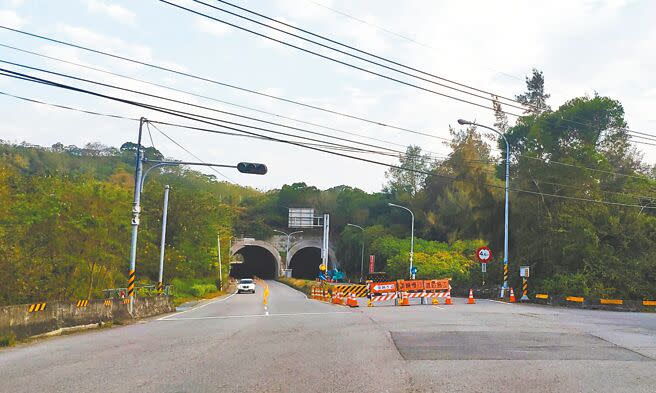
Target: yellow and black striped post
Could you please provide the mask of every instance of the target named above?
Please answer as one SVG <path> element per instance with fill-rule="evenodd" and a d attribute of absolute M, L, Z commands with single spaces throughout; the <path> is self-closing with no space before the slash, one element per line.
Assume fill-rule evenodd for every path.
<path fill-rule="evenodd" d="M 130 270 L 129 272 L 127 289 L 128 291 L 128 295 L 129 299 L 134 297 L 135 279 L 135 270 Z"/>
<path fill-rule="evenodd" d="M 508 279 L 508 265 L 506 264 L 503 265 L 504 270 L 503 275 L 503 282 L 506 283 L 507 283 Z"/>
<path fill-rule="evenodd" d="M 164 287 L 163 285 L 163 281 L 162 283 L 161 281 L 157 283 L 157 291 L 159 292 L 163 292 Z"/>
<path fill-rule="evenodd" d="M 528 281 L 526 277 L 523 277 L 522 288 L 522 298 L 521 296 L 520 300 L 524 301 L 529 299 L 527 295 L 528 285 Z"/>

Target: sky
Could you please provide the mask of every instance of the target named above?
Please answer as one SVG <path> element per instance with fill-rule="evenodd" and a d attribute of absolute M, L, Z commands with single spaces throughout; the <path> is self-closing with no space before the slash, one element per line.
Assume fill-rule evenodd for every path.
<path fill-rule="evenodd" d="M 430 135 L 426 136 L 339 116 L 60 45 L 0 29 L 0 43 L 169 87 L 176 91 L 102 73 L 0 46 L 0 60 L 29 65 L 194 104 L 400 150 L 412 143 L 439 158 L 448 154 L 449 127 L 458 127 L 456 119 L 464 118 L 491 125 L 494 121 L 492 111 L 380 78 L 190 13 L 157 0 L 0 0 L 0 25 L 51 37 L 225 83 Z M 230 0 L 240 6 L 451 80 L 511 98 L 525 90 L 524 78 L 534 67 L 543 71 L 553 109 L 576 96 L 599 94 L 622 101 L 630 129 L 656 135 L 656 116 L 653 109 L 656 92 L 656 25 L 652 20 L 656 12 L 656 2 L 648 0 L 526 2 L 522 1 L 399 1 L 290 0 L 264 1 Z M 266 163 L 270 171 L 264 176 L 242 174 L 233 169 L 220 169 L 221 174 L 234 183 L 266 190 L 301 181 L 323 189 L 342 184 L 378 192 L 385 182 L 385 167 L 285 144 L 158 125 L 143 142 L 153 145 L 168 157 L 180 160 L 230 164 L 245 161 Z M 74 112 L 0 95 L 0 139 L 14 143 L 84 145 L 90 141 L 118 147 L 126 141 L 136 141 L 139 122 Z M 0 76 L 0 92 L 82 109 L 128 117 L 180 123 L 202 127 L 206 125 L 100 98 Z M 319 53 L 440 92 L 488 105 L 487 101 L 378 68 L 186 0 L 169 1 Z M 2 63 L 5 68 L 117 96 L 242 123 L 258 124 L 238 117 L 95 86 Z M 656 146 L 637 145 L 645 161 L 653 165 L 656 160 Z M 367 158 L 394 164 L 396 158 L 362 154 Z M 300 132 L 260 123 L 259 127 L 296 134 Z M 327 130 L 278 116 L 301 120 L 332 128 Z M 214 0 L 204 0 L 210 4 L 237 11 Z M 274 117 L 242 106 L 272 113 Z"/>

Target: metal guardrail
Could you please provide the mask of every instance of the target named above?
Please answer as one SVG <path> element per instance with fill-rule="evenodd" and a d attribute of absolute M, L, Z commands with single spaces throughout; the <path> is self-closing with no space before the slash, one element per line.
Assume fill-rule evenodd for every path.
<path fill-rule="evenodd" d="M 140 296 L 144 297 L 151 296 L 162 295 L 173 296 L 173 285 L 166 285 L 162 292 L 157 291 L 156 285 L 149 285 L 147 286 L 135 287 L 135 298 Z M 127 288 L 112 288 L 103 290 L 104 298 L 109 299 L 113 298 L 118 299 L 127 297 Z"/>

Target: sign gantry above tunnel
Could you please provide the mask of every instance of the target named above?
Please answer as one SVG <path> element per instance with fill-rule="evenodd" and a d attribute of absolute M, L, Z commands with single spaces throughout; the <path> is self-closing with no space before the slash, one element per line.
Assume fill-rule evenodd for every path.
<path fill-rule="evenodd" d="M 328 270 L 329 250 L 329 229 L 330 217 L 328 213 L 324 213 L 320 217 L 315 214 L 314 208 L 288 208 L 288 227 L 296 229 L 305 228 L 316 228 L 323 227 L 323 236 L 321 252 L 322 265 Z M 334 264 L 337 261 L 333 261 Z"/>

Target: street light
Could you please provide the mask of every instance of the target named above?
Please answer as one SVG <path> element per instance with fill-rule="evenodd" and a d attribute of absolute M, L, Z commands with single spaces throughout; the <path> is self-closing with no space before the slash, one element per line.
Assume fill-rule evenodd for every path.
<path fill-rule="evenodd" d="M 287 236 L 286 247 L 285 261 L 286 263 L 286 271 L 289 267 L 289 255 L 288 257 L 291 236 L 295 234 L 301 233 L 304 231 L 298 231 L 292 232 L 288 234 L 282 231 L 273 229 L 274 232 L 280 233 L 286 236 Z"/>
<path fill-rule="evenodd" d="M 504 134 L 494 128 L 469 121 L 461 119 L 457 119 L 460 125 L 471 125 L 481 127 L 493 131 L 502 137 L 505 143 L 506 147 L 505 183 L 505 191 L 504 234 L 504 258 L 503 262 L 504 268 L 504 279 L 503 286 L 501 290 L 501 297 L 503 298 L 508 287 L 508 243 L 509 221 L 508 213 L 509 193 L 509 144 Z"/>
<path fill-rule="evenodd" d="M 391 203 L 388 203 L 388 206 L 393 207 L 395 207 L 403 209 L 407 211 L 411 214 L 412 221 L 411 222 L 411 239 L 410 260 L 410 274 L 412 279 L 415 279 L 415 274 L 412 273 L 413 268 L 414 234 L 414 214 L 409 208 L 395 204 Z"/>
<path fill-rule="evenodd" d="M 364 245 L 364 235 L 362 235 L 361 242 L 361 263 L 360 280 L 361 284 L 363 281 L 363 265 Z M 357 228 L 359 228 L 362 232 L 363 233 L 365 229 L 360 226 L 355 224 L 348 223 L 345 225 Z"/>

